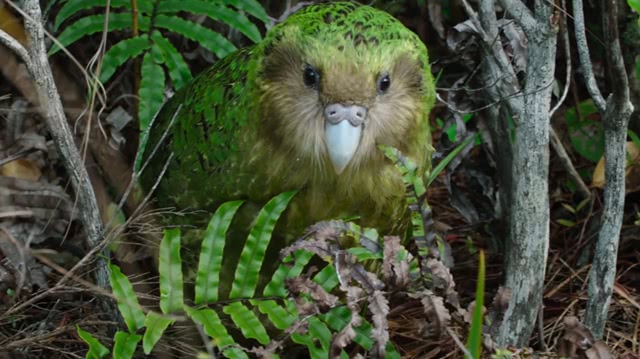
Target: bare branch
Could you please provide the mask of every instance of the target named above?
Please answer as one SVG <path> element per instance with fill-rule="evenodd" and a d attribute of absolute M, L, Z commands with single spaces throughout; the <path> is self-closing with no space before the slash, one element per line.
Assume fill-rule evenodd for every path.
<path fill-rule="evenodd" d="M 0 33 L 0 37 L 3 43 L 13 50 L 25 64 L 35 83 L 39 101 L 45 112 L 45 120 L 59 152 L 63 163 L 69 175 L 79 203 L 79 215 L 86 232 L 88 245 L 92 248 L 97 247 L 102 239 L 103 229 L 94 192 L 81 157 L 75 144 L 73 135 L 66 121 L 63 109 L 52 74 L 44 44 L 44 30 L 41 23 L 41 12 L 38 1 L 33 0 L 24 2 L 25 22 L 25 27 L 30 46 L 26 49 L 14 40 L 12 41 L 5 32 Z M 109 288 L 108 275 L 104 259 L 98 258 L 98 269 L 96 273 L 96 280 L 98 285 L 103 288 Z M 105 309 L 111 312 L 113 308 L 105 303 Z"/>
<path fill-rule="evenodd" d="M 576 42 L 582 72 L 585 80 L 586 86 L 596 106 L 601 114 L 604 114 L 606 109 L 606 103 L 597 85 L 593 72 L 586 36 L 585 27 L 585 23 L 582 0 L 573 0 L 574 23 Z"/>
<path fill-rule="evenodd" d="M 4 30 L 0 29 L 0 42 L 14 52 L 18 56 L 22 59 L 26 66 L 29 68 L 33 67 L 27 51 L 19 42 L 4 31 Z"/>
<path fill-rule="evenodd" d="M 533 33 L 539 31 L 539 25 L 531 12 L 523 2 L 519 0 L 500 0 L 502 5 L 510 17 L 517 21 L 524 31 L 528 33 Z M 485 1 L 481 1 L 482 4 Z"/>
<path fill-rule="evenodd" d="M 575 168 L 571 160 L 555 130 L 551 125 L 550 127 L 550 140 L 551 144 L 567 173 L 572 181 L 576 185 L 579 192 L 583 198 L 587 199 L 591 198 L 591 193 L 589 189 L 580 176 L 580 175 Z"/>
<path fill-rule="evenodd" d="M 630 94 L 626 71 L 623 60 L 618 32 L 617 13 L 618 6 L 615 0 L 608 0 L 605 7 L 604 20 L 604 29 L 608 63 L 612 66 L 611 73 L 613 77 L 613 93 L 607 101 L 603 120 L 605 140 L 605 172 L 604 207 L 602 211 L 602 225 L 598 234 L 598 239 L 595 250 L 595 255 L 589 277 L 589 297 L 586 308 L 585 317 L 585 324 L 589 327 L 596 338 L 601 338 L 604 331 L 604 327 L 608 317 L 608 310 L 615 280 L 617 255 L 624 210 L 625 187 L 626 149 L 627 128 L 633 107 L 630 101 Z"/>
<path fill-rule="evenodd" d="M 591 193 L 575 168 L 571 160 L 553 126 L 550 126 L 550 141 L 552 146 L 570 178 L 576 185 L 582 197 L 586 199 L 591 199 Z M 556 104 L 551 110 L 549 116 L 552 117 L 562 104 L 566 98 L 569 90 L 572 72 L 571 69 L 571 53 L 569 35 L 566 18 L 567 18 L 565 10 L 561 24 L 561 32 L 562 46 L 565 56 L 565 69 L 566 75 L 565 80 L 565 84 L 563 92 Z M 564 0 L 562 2 L 563 8 L 566 8 Z"/>

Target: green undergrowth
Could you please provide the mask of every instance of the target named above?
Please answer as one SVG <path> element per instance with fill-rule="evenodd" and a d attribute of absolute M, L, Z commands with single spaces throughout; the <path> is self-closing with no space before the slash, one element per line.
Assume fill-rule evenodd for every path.
<path fill-rule="evenodd" d="M 411 240 L 404 244 L 400 237 L 379 235 L 374 229 L 363 228 L 352 222 L 326 221 L 311 226 L 303 237 L 282 250 L 280 264 L 270 277 L 263 289 L 259 289 L 260 269 L 265 261 L 272 261 L 265 254 L 278 219 L 296 193 L 287 192 L 274 197 L 260 211 L 251 229 L 236 266 L 229 295 L 221 301 L 220 284 L 226 234 L 237 211 L 243 205 L 242 201 L 227 202 L 216 209 L 203 236 L 193 298 L 186 298 L 181 253 L 181 234 L 179 229 L 166 229 L 160 248 L 159 264 L 160 292 L 159 311 L 143 310 L 129 280 L 116 265 L 110 264 L 111 285 L 126 327 L 116 332 L 111 350 L 89 333 L 78 327 L 78 334 L 89 346 L 87 358 L 104 358 L 111 352 L 114 358 L 132 358 L 138 353 L 149 354 L 178 318 L 187 318 L 201 328 L 217 352 L 228 358 L 247 358 L 257 356 L 276 357 L 293 347 L 303 348 L 311 358 L 349 358 L 356 354 L 376 357 L 401 358 L 400 353 L 391 339 L 388 317 L 390 312 L 391 297 L 417 301 L 423 305 L 426 331 L 435 336 L 445 335 L 452 316 L 463 317 L 467 310 L 460 308 L 452 276 L 442 258 L 449 249 L 447 244 L 432 232 L 431 211 L 426 200 L 426 187 L 414 164 L 394 148 L 382 148 L 386 155 L 396 164 L 406 184 L 407 202 L 412 214 Z M 482 311 L 476 310 L 473 315 L 472 334 L 467 341 L 473 358 L 479 358 L 482 333 Z M 319 268 L 309 265 L 315 257 L 326 264 Z M 481 307 L 483 287 L 479 285 L 477 301 Z M 347 242 L 358 244 L 348 249 L 342 245 Z M 484 277 L 482 265 L 479 274 Z"/>

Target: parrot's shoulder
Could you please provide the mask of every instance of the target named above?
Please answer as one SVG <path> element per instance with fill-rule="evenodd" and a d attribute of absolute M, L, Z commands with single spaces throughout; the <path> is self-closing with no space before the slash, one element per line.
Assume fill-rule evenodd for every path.
<path fill-rule="evenodd" d="M 184 159 L 197 154 L 201 161 L 207 162 L 206 166 L 217 166 L 224 162 L 235 149 L 239 132 L 248 121 L 251 99 L 250 90 L 247 85 L 249 73 L 251 69 L 254 46 L 238 50 L 221 60 L 200 74 L 190 83 L 181 89 L 164 105 L 152 125 L 149 140 L 150 144 L 159 139 L 162 132 L 168 132 L 165 141 L 176 157 Z"/>
<path fill-rule="evenodd" d="M 146 162 L 153 152 L 154 157 L 141 175 L 141 181 L 146 188 L 150 188 L 160 175 L 162 168 L 172 154 L 172 159 L 168 163 L 161 185 L 167 193 L 172 193 L 173 200 L 165 202 L 168 206 L 173 201 L 181 207 L 198 207 L 199 196 L 206 195 L 212 202 L 226 191 L 227 172 L 234 155 L 239 152 L 240 140 L 250 120 L 253 93 L 249 78 L 254 62 L 255 47 L 247 47 L 239 50 L 220 60 L 196 77 L 166 102 L 151 125 L 143 158 Z M 212 181 L 219 185 L 212 186 Z"/>

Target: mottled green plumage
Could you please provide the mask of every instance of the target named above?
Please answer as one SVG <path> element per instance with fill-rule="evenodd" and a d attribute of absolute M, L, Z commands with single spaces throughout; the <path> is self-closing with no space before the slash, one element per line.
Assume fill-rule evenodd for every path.
<path fill-rule="evenodd" d="M 393 166 L 376 146 L 383 144 L 396 147 L 419 164 L 421 173 L 428 168 L 431 150 L 428 116 L 435 97 L 426 48 L 417 36 L 388 14 L 370 7 L 344 2 L 313 5 L 303 8 L 269 31 L 262 43 L 239 51 L 218 62 L 177 93 L 164 107 L 153 125 L 144 157 L 148 157 L 166 131 L 166 138 L 141 178 L 144 188 L 152 188 L 171 151 L 173 156 L 154 196 L 159 206 L 203 210 L 203 216 L 186 216 L 182 223 L 202 225 L 221 202 L 244 198 L 257 205 L 284 191 L 295 189 L 299 191 L 286 214 L 287 233 L 293 235 L 316 221 L 347 216 L 360 216 L 363 225 L 375 227 L 387 233 L 405 227 L 406 213 L 402 180 Z M 367 112 L 357 150 L 343 172 L 336 174 L 327 153 L 323 112 L 326 105 L 335 103 L 362 106 Z M 319 84 L 315 87 L 306 86 L 302 74 L 309 65 L 318 70 Z M 383 75 L 391 79 L 389 90 L 383 93 L 379 84 Z"/>

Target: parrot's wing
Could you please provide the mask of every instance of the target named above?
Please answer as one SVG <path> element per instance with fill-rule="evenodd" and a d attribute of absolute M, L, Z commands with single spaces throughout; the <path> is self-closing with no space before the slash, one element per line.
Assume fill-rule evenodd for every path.
<path fill-rule="evenodd" d="M 203 209 L 203 204 L 209 202 L 211 207 L 217 205 L 222 197 L 227 195 L 231 180 L 226 172 L 230 166 L 231 159 L 238 151 L 239 137 L 248 120 L 249 114 L 250 97 L 245 88 L 254 47 L 248 47 L 240 50 L 219 61 L 213 66 L 198 76 L 189 84 L 180 90 L 165 104 L 156 117 L 151 126 L 142 162 L 143 168 L 140 178 L 143 188 L 149 189 L 159 182 L 158 192 L 164 195 L 156 198 L 160 207 L 194 208 Z M 166 165 L 166 169 L 161 182 L 159 177 Z"/>

